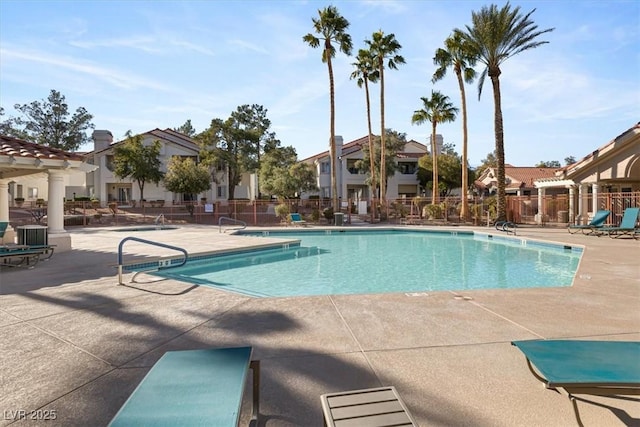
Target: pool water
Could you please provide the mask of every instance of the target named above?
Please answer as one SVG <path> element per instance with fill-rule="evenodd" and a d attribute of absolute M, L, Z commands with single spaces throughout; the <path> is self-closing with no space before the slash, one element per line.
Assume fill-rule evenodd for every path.
<path fill-rule="evenodd" d="M 401 292 L 414 292 L 502 288 L 555 287 L 571 285 L 582 253 L 581 249 L 549 244 L 538 244 L 521 239 L 498 238 L 493 236 L 455 233 L 408 231 L 334 232 L 330 234 L 322 232 L 270 233 L 269 237 L 282 237 L 288 239 L 300 239 L 300 245 L 287 245 L 280 248 L 241 253 L 188 262 L 185 266 L 158 271 L 154 274 L 196 284 L 212 286 L 254 296 L 296 296 Z"/>

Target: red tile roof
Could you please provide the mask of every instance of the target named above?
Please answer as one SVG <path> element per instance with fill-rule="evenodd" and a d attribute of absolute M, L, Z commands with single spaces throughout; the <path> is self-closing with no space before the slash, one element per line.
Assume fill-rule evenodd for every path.
<path fill-rule="evenodd" d="M 19 139 L 3 135 L 0 135 L 0 155 L 5 156 L 11 156 L 23 158 L 34 158 L 60 160 L 81 161 L 85 158 L 80 154 L 69 152 L 59 149 L 45 146 Z"/>

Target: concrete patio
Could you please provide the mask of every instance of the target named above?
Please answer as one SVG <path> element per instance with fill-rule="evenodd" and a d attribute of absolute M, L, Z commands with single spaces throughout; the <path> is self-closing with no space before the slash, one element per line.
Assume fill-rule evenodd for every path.
<path fill-rule="evenodd" d="M 565 229 L 519 228 L 517 236 L 586 247 L 573 287 L 560 288 L 381 294 L 284 298 L 254 298 L 170 280 L 157 281 L 143 275 L 138 283 L 117 284 L 116 255 L 119 241 L 130 235 L 183 247 L 191 253 L 222 250 L 265 242 L 258 238 L 219 233 L 217 227 L 191 226 L 173 230 L 126 233 L 104 230 L 71 230 L 74 251 L 59 254 L 29 270 L 3 268 L 0 273 L 0 426 L 14 424 L 16 411 L 55 411 L 55 421 L 19 420 L 16 425 L 102 426 L 107 424 L 157 359 L 167 350 L 251 345 L 261 364 L 261 426 L 323 426 L 319 395 L 342 390 L 394 385 L 421 426 L 572 426 L 577 424 L 568 397 L 546 390 L 528 371 L 523 355 L 509 343 L 514 339 L 559 338 L 640 341 L 640 241 L 568 234 Z M 578 403 L 585 426 L 640 425 L 640 398 L 602 398 L 587 396 Z M 126 261 L 169 255 L 163 249 L 127 242 Z M 246 392 L 242 419 L 248 421 L 250 397 Z M 475 231 L 500 234 L 492 229 L 475 227 Z"/>

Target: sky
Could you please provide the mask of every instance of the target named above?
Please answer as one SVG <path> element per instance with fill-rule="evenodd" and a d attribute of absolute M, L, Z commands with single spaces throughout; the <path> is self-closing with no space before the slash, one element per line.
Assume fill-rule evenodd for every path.
<path fill-rule="evenodd" d="M 431 124 L 411 125 L 412 112 L 423 107 L 420 97 L 429 97 L 433 89 L 444 93 L 457 108 L 461 103 L 457 81 L 451 69 L 443 80 L 432 84 L 434 54 L 453 30 L 471 24 L 471 13 L 491 4 L 484 1 L 353 0 L 349 1 L 143 1 L 68 1 L 0 0 L 0 103 L 7 117 L 20 115 L 12 106 L 46 99 L 53 88 L 65 96 L 71 112 L 82 106 L 92 115 L 95 128 L 110 130 L 117 141 L 129 130 L 136 134 L 154 129 L 176 128 L 190 119 L 197 132 L 205 130 L 214 118 L 226 119 L 240 104 L 264 105 L 273 130 L 283 146 L 294 146 L 300 160 L 327 150 L 330 137 L 329 81 L 327 65 L 321 61 L 322 50 L 309 47 L 301 38 L 313 30 L 312 19 L 318 16 L 318 10 L 333 4 L 348 21 L 353 47 L 352 57 L 338 52 L 334 60 L 336 131 L 346 143 L 367 135 L 365 93 L 350 77 L 357 52 L 376 30 L 395 35 L 406 63 L 385 73 L 385 127 L 404 133 L 409 138 L 427 145 L 431 131 Z M 640 1 L 537 1 L 511 1 L 525 14 L 535 9 L 531 17 L 540 29 L 555 28 L 540 39 L 550 42 L 504 61 L 500 77 L 506 162 L 516 166 L 532 166 L 541 161 L 563 161 L 568 155 L 580 159 L 640 121 Z M 467 85 L 469 163 L 475 167 L 494 150 L 493 95 L 490 79 L 486 80 L 479 100 L 477 82 Z M 438 125 L 437 132 L 461 154 L 462 150 L 462 117 L 452 123 Z M 372 132 L 380 134 L 380 84 L 371 86 Z"/>

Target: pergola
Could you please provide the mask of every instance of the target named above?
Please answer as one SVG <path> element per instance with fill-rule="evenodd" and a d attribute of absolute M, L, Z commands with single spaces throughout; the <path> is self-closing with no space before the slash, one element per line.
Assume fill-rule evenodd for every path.
<path fill-rule="evenodd" d="M 65 192 L 64 175 L 80 172 L 86 173 L 95 170 L 97 166 L 87 164 L 83 156 L 78 154 L 40 145 L 8 136 L 0 135 L 0 221 L 9 221 L 9 183 L 18 179 L 39 174 L 47 177 L 48 185 L 48 196 L 47 222 L 49 242 L 56 245 L 56 251 L 71 250 L 71 241 L 70 237 L 64 228 L 64 202 Z M 15 236 L 15 231 L 9 226 L 5 235 L 5 240 L 12 240 Z"/>

